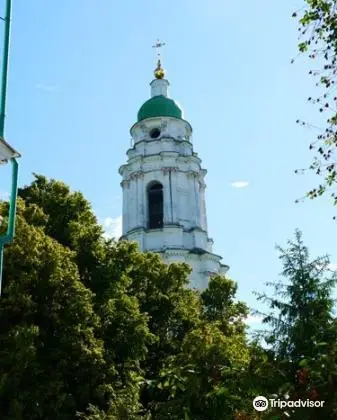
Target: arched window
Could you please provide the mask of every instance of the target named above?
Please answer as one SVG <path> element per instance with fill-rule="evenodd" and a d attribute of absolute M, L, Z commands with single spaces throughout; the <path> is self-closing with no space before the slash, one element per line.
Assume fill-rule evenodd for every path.
<path fill-rule="evenodd" d="M 163 186 L 158 182 L 154 182 L 156 183 L 151 183 L 149 187 L 147 192 L 148 198 L 148 225 L 149 229 L 155 229 L 162 228 L 163 224 Z"/>

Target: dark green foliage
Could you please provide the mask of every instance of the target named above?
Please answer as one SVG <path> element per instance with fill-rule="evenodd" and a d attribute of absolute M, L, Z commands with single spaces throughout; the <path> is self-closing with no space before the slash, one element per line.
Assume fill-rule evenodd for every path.
<path fill-rule="evenodd" d="M 105 405 L 112 395 L 109 378 L 106 372 L 103 342 L 94 335 L 101 322 L 93 310 L 91 292 L 81 283 L 72 252 L 45 235 L 42 229 L 29 225 L 22 216 L 26 211 L 24 203 L 19 200 L 19 214 L 17 220 L 17 236 L 13 245 L 7 248 L 5 256 L 4 291 L 0 301 L 0 379 L 0 411 L 2 419 L 43 419 L 48 418 L 71 419 L 75 408 L 86 409 L 88 401 Z"/>
<path fill-rule="evenodd" d="M 91 288 L 95 286 L 94 272 L 94 267 L 100 264 L 100 260 L 104 254 L 102 234 L 102 229 L 98 224 L 96 218 L 91 209 L 90 205 L 80 192 L 71 192 L 68 186 L 61 182 L 53 180 L 49 181 L 45 177 L 35 174 L 35 180 L 31 185 L 19 189 L 18 195 L 25 200 L 28 207 L 38 208 L 45 214 L 44 227 L 45 233 L 61 244 L 75 251 L 76 262 L 80 273 L 82 282 Z M 30 223 L 36 223 L 35 220 L 30 219 Z"/>
<path fill-rule="evenodd" d="M 239 420 L 270 419 L 274 413 L 267 411 L 258 417 L 252 406 L 252 400 L 258 395 L 312 390 L 299 388 L 293 374 L 310 371 L 309 382 L 327 402 L 325 418 L 330 419 L 335 406 L 336 322 L 332 315 L 331 289 L 333 282 L 321 282 L 320 274 L 329 262 L 324 258 L 310 263 L 303 244 L 293 245 L 290 251 L 282 251 L 285 267 L 284 273 L 291 281 L 286 291 L 291 303 L 280 304 L 276 299 L 270 300 L 272 306 L 281 310 L 281 318 L 272 325 L 272 330 L 266 338 L 274 345 L 270 350 L 264 349 L 259 342 L 248 343 L 245 321 L 249 310 L 244 303 L 236 300 L 237 284 L 230 279 L 218 275 L 212 278 L 207 289 L 200 293 L 187 288 L 190 269 L 186 264 L 164 264 L 158 255 L 140 252 L 135 244 L 123 241 L 106 240 L 88 203 L 80 193 L 75 193 L 62 183 L 38 175 L 32 184 L 21 189 L 18 204 L 17 233 L 14 243 L 5 250 L 4 291 L 0 299 L 0 418 L 7 420 L 68 420 L 77 418 L 83 420 Z M 7 214 L 6 203 L 1 203 L 0 213 Z"/>
<path fill-rule="evenodd" d="M 298 124 L 305 126 L 318 133 L 310 144 L 310 148 L 314 153 L 314 159 L 309 169 L 315 172 L 321 179 L 318 186 L 307 193 L 308 197 L 312 199 L 327 193 L 331 196 L 333 203 L 337 205 L 337 198 L 333 187 L 337 180 L 336 152 L 337 140 L 337 115 L 336 104 L 337 98 L 335 89 L 337 66 L 336 56 L 337 50 L 337 0 L 304 0 L 305 6 L 292 14 L 299 21 L 299 41 L 298 48 L 300 53 L 306 55 L 313 63 L 314 70 L 310 70 L 309 74 L 316 80 L 315 84 L 319 89 L 319 94 L 308 96 L 308 101 L 316 106 L 323 117 L 321 127 L 315 127 L 308 123 L 298 120 Z M 302 173 L 306 170 L 295 170 L 296 173 Z"/>
<path fill-rule="evenodd" d="M 209 289 L 202 296 L 186 287 L 190 270 L 186 264 L 165 265 L 157 254 L 140 253 L 134 243 L 106 241 L 89 205 L 80 193 L 74 193 L 62 183 L 36 175 L 32 185 L 20 189 L 19 213 L 17 239 L 7 252 L 6 259 L 5 294 L 0 304 L 4 319 L 14 310 L 14 301 L 27 300 L 34 306 L 36 315 L 41 317 L 41 325 L 36 320 L 23 337 L 16 336 L 13 356 L 9 356 L 7 347 L 4 351 L 3 378 L 9 376 L 6 370 L 13 362 L 11 357 L 18 357 L 15 351 L 31 351 L 35 359 L 30 368 L 40 371 L 42 388 L 48 387 L 49 392 L 42 392 L 39 386 L 36 392 L 40 395 L 36 411 L 27 411 L 31 419 L 39 418 L 39 412 L 46 418 L 70 419 L 77 413 L 80 418 L 160 418 L 174 392 L 174 375 L 172 388 L 163 384 L 163 380 L 168 374 L 168 366 L 175 366 L 183 359 L 189 365 L 191 356 L 195 359 L 196 368 L 203 375 L 202 384 L 193 391 L 215 393 L 215 387 L 222 387 L 211 379 L 215 369 L 221 369 L 229 357 L 235 364 L 246 366 L 249 356 L 245 339 L 243 318 L 247 315 L 246 305 L 234 302 L 236 287 L 234 282 L 218 277 L 213 280 Z M 55 337 L 54 327 L 49 325 L 48 316 L 52 316 L 50 299 L 56 299 L 61 290 L 65 296 L 58 305 L 60 321 L 64 324 L 62 332 L 67 340 L 78 349 L 74 359 L 69 358 L 66 342 L 64 353 L 57 348 L 54 355 L 52 350 L 59 342 Z M 92 341 L 84 348 L 78 341 L 77 336 L 67 324 L 72 318 L 63 318 L 70 309 L 70 297 L 89 310 L 93 318 L 90 324 L 77 308 L 74 312 L 78 315 L 74 328 L 80 331 L 90 331 Z M 88 296 L 82 300 L 64 286 L 65 269 L 57 267 L 57 259 L 40 250 L 46 248 L 45 241 L 61 251 L 60 263 L 73 267 L 73 275 L 69 274 L 69 282 L 75 282 Z M 37 396 L 20 381 L 11 387 L 19 391 L 22 412 L 34 402 Z M 20 418 L 18 413 L 13 414 L 5 403 L 16 404 L 16 399 L 7 390 L 0 394 L 5 419 Z M 200 411 L 206 413 L 215 403 L 219 414 L 230 395 L 218 396 L 206 397 L 207 404 Z M 183 404 L 194 404 L 188 389 L 169 404 L 172 408 L 179 400 Z M 80 363 L 81 351 L 100 357 L 99 361 L 89 359 L 85 369 Z M 34 270 L 29 278 L 24 269 L 31 270 L 36 259 L 43 268 L 38 275 Z M 34 345 L 47 349 L 43 359 L 37 358 Z M 29 240 L 22 236 L 21 223 L 32 232 Z M 54 383 L 53 375 L 50 371 L 55 363 L 61 363 Z M 49 290 L 49 275 L 54 275 L 54 290 Z M 4 342 L 12 337 L 9 330 L 4 330 Z M 176 406 L 178 418 L 186 408 Z M 21 340 L 27 340 L 27 350 L 21 349 Z M 92 373 L 94 380 L 76 379 L 77 374 L 89 379 Z M 219 296 L 226 303 L 218 308 Z M 16 328 L 13 318 L 7 327 Z M 35 247 L 33 243 L 42 240 L 41 246 Z M 11 305 L 6 305 L 7 296 L 11 298 Z M 43 330 L 44 322 L 48 327 L 48 334 Z M 215 341 L 208 349 L 208 339 Z M 32 375 L 32 381 L 39 383 L 39 379 Z M 45 306 L 36 305 L 41 298 Z M 24 252 L 28 262 L 20 258 Z M 15 364 L 20 373 L 23 366 Z M 23 281 L 26 287 L 17 289 Z M 21 322 L 27 322 L 25 312 Z M 235 409 L 231 402 L 231 413 Z M 22 250 L 17 248 L 20 242 Z M 236 373 L 227 373 L 228 377 Z"/>
<path fill-rule="evenodd" d="M 283 266 L 282 276 L 287 280 L 268 284 L 274 287 L 275 293 L 273 297 L 269 297 L 265 294 L 258 294 L 258 299 L 268 304 L 272 312 L 264 316 L 263 322 L 272 328 L 264 334 L 266 342 L 271 346 L 282 384 L 281 389 L 276 389 L 274 393 L 289 394 L 291 400 L 304 399 L 316 399 L 320 401 L 325 401 L 324 408 L 297 409 L 291 417 L 305 420 L 314 418 L 335 419 L 337 407 L 337 321 L 333 311 L 334 302 L 332 298 L 332 292 L 337 280 L 336 274 L 329 272 L 329 259 L 325 257 L 310 260 L 307 247 L 303 244 L 301 233 L 296 230 L 295 241 L 289 241 L 287 249 L 278 248 Z"/>
<path fill-rule="evenodd" d="M 204 419 L 212 413 L 213 418 L 222 419 L 232 419 L 235 411 L 244 405 L 238 396 L 238 386 L 241 382 L 241 371 L 247 367 L 249 360 L 249 352 L 243 326 L 242 319 L 248 313 L 244 304 L 234 302 L 236 286 L 233 281 L 220 277 L 214 277 L 210 282 L 209 289 L 203 292 L 201 296 L 202 305 L 197 321 L 186 330 L 184 336 L 180 336 L 179 347 L 171 349 L 170 354 L 166 354 L 159 377 L 155 381 L 164 398 L 159 402 L 157 398 L 152 411 L 153 419 L 193 419 L 197 418 Z"/>

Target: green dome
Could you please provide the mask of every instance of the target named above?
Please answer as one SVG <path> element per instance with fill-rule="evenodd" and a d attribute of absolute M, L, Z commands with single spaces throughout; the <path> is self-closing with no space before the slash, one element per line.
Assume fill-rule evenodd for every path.
<path fill-rule="evenodd" d="M 183 113 L 181 109 L 174 100 L 162 95 L 158 96 L 155 96 L 151 98 L 142 105 L 138 113 L 138 122 L 145 119 L 155 117 L 172 117 L 182 119 L 183 117 Z"/>

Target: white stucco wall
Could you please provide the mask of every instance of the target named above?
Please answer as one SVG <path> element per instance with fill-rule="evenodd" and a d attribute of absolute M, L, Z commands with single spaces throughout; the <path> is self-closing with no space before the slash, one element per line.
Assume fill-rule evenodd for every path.
<path fill-rule="evenodd" d="M 191 287 L 205 288 L 211 273 L 224 273 L 228 268 L 221 266 L 221 257 L 212 254 L 212 240 L 208 238 L 205 196 L 205 183 L 204 179 L 207 172 L 201 166 L 201 160 L 193 150 L 191 139 L 192 130 L 190 124 L 186 121 L 174 118 L 161 117 L 148 119 L 134 125 L 131 130 L 133 147 L 127 151 L 128 160 L 126 164 L 121 166 L 119 171 L 123 179 L 121 183 L 123 191 L 123 235 L 129 240 L 134 240 L 138 242 L 141 250 L 160 252 L 166 262 L 179 261 L 184 261 L 192 266 Z M 152 180 L 163 184 L 164 226 L 160 229 L 148 229 L 148 216 L 147 187 Z M 150 133 L 153 128 L 158 128 L 161 134 L 157 139 L 151 139 Z M 151 88 L 164 88 L 162 84 Z"/>

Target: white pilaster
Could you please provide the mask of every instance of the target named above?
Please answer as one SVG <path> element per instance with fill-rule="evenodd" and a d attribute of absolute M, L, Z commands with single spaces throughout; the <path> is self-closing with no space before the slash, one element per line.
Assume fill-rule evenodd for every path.
<path fill-rule="evenodd" d="M 121 185 L 123 190 L 123 202 L 122 221 L 122 235 L 125 235 L 126 233 L 129 229 L 128 225 L 129 221 L 129 214 L 128 201 L 129 203 L 128 196 L 129 182 L 127 181 L 122 181 Z"/>
<path fill-rule="evenodd" d="M 208 231 L 207 224 L 206 205 L 205 200 L 205 190 L 206 186 L 204 183 L 200 183 L 200 198 L 201 216 L 201 227 L 204 231 Z"/>
<path fill-rule="evenodd" d="M 144 189 L 143 174 L 139 173 L 136 180 L 137 186 L 137 198 L 138 222 L 138 226 L 141 227 L 145 227 L 144 218 L 144 208 L 143 195 Z"/>

